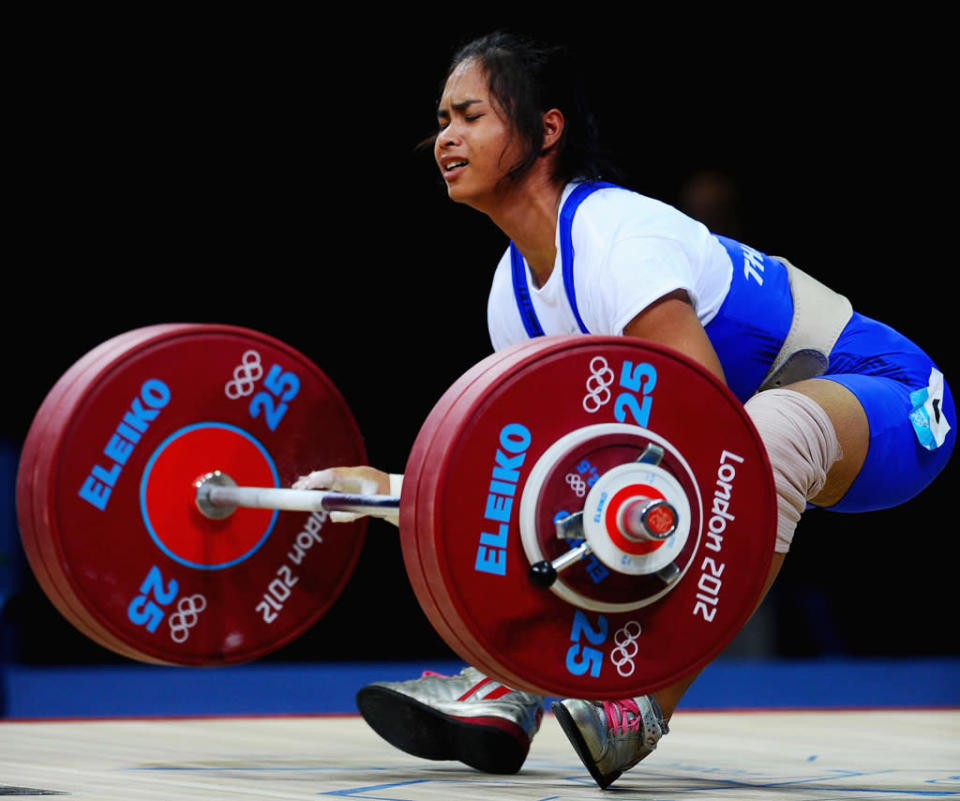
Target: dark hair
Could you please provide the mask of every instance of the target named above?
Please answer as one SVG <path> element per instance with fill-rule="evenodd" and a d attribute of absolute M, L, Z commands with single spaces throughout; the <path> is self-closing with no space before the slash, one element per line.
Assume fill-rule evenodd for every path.
<path fill-rule="evenodd" d="M 474 59 L 481 64 L 487 74 L 491 93 L 524 143 L 524 157 L 507 175 L 507 179 L 519 179 L 532 167 L 542 150 L 544 133 L 542 114 L 555 107 L 563 113 L 565 122 L 561 137 L 555 146 L 557 156 L 552 177 L 563 184 L 572 180 L 621 179 L 620 173 L 601 146 L 597 124 L 588 102 L 582 79 L 567 50 L 503 32 L 494 32 L 471 41 L 455 52 L 446 76 L 445 81 L 462 62 Z"/>

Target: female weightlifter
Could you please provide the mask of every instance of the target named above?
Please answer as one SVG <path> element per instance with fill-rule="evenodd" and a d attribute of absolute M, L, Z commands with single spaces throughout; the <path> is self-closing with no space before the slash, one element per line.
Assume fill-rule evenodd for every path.
<path fill-rule="evenodd" d="M 789 263 L 709 232 L 704 226 L 667 205 L 603 181 L 614 174 L 601 156 L 592 118 L 563 51 L 495 33 L 468 44 L 454 56 L 439 102 L 434 154 L 450 198 L 487 214 L 511 241 L 495 271 L 488 304 L 489 333 L 495 350 L 540 334 L 594 333 L 630 336 L 661 343 L 685 354 L 724 381 L 744 404 L 769 453 L 778 497 L 778 543 L 764 591 L 776 577 L 806 504 L 844 512 L 870 511 L 903 503 L 926 487 L 947 463 L 956 435 L 954 401 L 941 373 L 922 350 L 892 329 L 853 311 L 848 301 Z M 430 759 L 458 759 L 481 770 L 504 773 L 519 771 L 540 723 L 543 698 L 503 687 L 471 667 L 452 678 L 431 674 L 410 681 L 372 684 L 358 692 L 358 705 L 367 722 L 385 739 L 411 754 Z M 603 788 L 655 749 L 684 693 L 696 676 L 643 697 L 603 703 L 569 698 L 552 705 L 558 720 L 596 782 Z M 297 487 L 398 494 L 400 478 L 367 467 L 322 469 L 299 480 Z"/>

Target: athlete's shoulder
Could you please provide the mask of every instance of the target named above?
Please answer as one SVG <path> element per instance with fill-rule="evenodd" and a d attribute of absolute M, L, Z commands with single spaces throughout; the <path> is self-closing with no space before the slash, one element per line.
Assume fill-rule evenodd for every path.
<path fill-rule="evenodd" d="M 612 184 L 598 183 L 595 190 L 584 200 L 584 204 L 589 203 L 594 206 L 600 205 L 609 207 L 616 206 L 633 209 L 645 209 L 679 213 L 677 210 L 660 200 L 650 197 L 630 188 Z"/>
<path fill-rule="evenodd" d="M 605 185 L 593 192 L 583 200 L 574 220 L 574 228 L 590 229 L 609 239 L 628 237 L 676 235 L 683 233 L 690 234 L 685 230 L 700 225 L 677 209 L 662 201 L 621 186 Z"/>

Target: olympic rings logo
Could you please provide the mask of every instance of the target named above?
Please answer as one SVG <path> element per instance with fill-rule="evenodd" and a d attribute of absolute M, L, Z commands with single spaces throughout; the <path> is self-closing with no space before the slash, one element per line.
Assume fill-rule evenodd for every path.
<path fill-rule="evenodd" d="M 227 382 L 224 387 L 225 394 L 229 399 L 234 400 L 253 394 L 256 382 L 263 376 L 263 369 L 259 353 L 254 350 L 248 350 L 243 354 L 241 364 L 233 370 L 233 380 Z"/>
<path fill-rule="evenodd" d="M 571 488 L 578 498 L 583 498 L 587 491 L 587 485 L 580 475 L 573 473 L 567 473 L 564 480 L 571 486 Z"/>
<path fill-rule="evenodd" d="M 596 356 L 591 361 L 589 367 L 591 374 L 586 381 L 587 393 L 583 399 L 582 404 L 586 412 L 595 413 L 611 400 L 611 392 L 609 388 L 615 378 L 615 374 L 604 357 Z"/>
<path fill-rule="evenodd" d="M 622 677 L 629 677 L 634 673 L 635 669 L 634 657 L 639 653 L 638 639 L 642 632 L 642 628 L 637 621 L 631 620 L 615 633 L 613 638 L 616 645 L 610 652 L 610 660 Z"/>
<path fill-rule="evenodd" d="M 198 594 L 181 598 L 177 606 L 177 611 L 171 615 L 168 622 L 170 627 L 170 636 L 175 642 L 183 644 L 188 638 L 191 630 L 198 622 L 200 613 L 206 609 L 207 603 L 203 595 Z"/>

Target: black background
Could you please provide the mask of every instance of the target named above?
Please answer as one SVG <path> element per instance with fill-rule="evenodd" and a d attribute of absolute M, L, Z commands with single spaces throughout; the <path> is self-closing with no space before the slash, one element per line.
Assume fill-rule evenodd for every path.
<path fill-rule="evenodd" d="M 372 464 L 399 473 L 425 415 L 454 378 L 488 353 L 485 295 L 505 238 L 484 216 L 449 202 L 429 153 L 414 146 L 433 130 L 439 84 L 456 43 L 507 23 L 508 18 L 443 8 L 430 18 L 370 11 L 369 19 L 282 16 L 57 18 L 26 24 L 17 72 L 15 182 L 7 252 L 3 437 L 19 448 L 35 410 L 59 375 L 92 346 L 129 328 L 169 321 L 232 323 L 268 332 L 306 353 L 331 377 L 355 412 Z M 925 346 L 949 377 L 956 375 L 956 344 L 947 285 L 953 270 L 954 152 L 943 110 L 951 104 L 934 21 L 793 19 L 759 20 L 668 18 L 637 12 L 593 21 L 509 17 L 513 27 L 568 44 L 582 55 L 601 128 L 635 189 L 682 207 L 692 180 L 708 171 L 720 171 L 737 191 L 728 232 L 763 251 L 786 256 L 853 300 L 857 310 L 889 323 Z M 767 656 L 958 653 L 960 644 L 953 621 L 944 626 L 956 569 L 954 506 L 956 471 L 952 465 L 923 496 L 895 510 L 852 517 L 812 512 L 804 518 L 752 649 Z M 268 658 L 288 660 L 430 658 L 451 655 L 420 611 L 406 579 L 395 529 L 373 520 L 358 571 L 338 603 L 310 633 Z M 68 628 L 28 575 L 6 611 L 16 655 L 26 662 L 119 661 Z"/>

